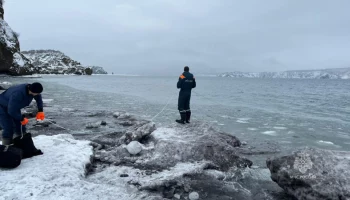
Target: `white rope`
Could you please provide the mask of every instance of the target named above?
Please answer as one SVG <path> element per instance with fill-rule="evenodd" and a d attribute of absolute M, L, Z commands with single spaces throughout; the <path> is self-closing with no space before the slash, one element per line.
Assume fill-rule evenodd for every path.
<path fill-rule="evenodd" d="M 160 112 L 156 114 L 152 119 L 151 117 L 151 121 L 153 121 L 156 117 L 162 113 L 169 104 L 172 99 L 173 98 L 175 94 L 173 94 L 169 99 L 167 103 Z"/>
<path fill-rule="evenodd" d="M 50 120 L 49 119 L 45 119 L 45 121 L 47 121 L 53 125 L 64 130 L 71 132 L 80 133 L 78 132 L 82 133 L 86 133 L 85 132 L 81 131 L 75 131 L 67 128 L 61 127 L 63 126 L 58 125 Z"/>

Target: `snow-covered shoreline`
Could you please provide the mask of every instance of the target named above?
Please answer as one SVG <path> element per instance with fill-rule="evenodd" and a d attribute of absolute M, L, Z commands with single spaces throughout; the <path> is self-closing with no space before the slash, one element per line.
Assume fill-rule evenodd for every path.
<path fill-rule="evenodd" d="M 180 199 L 189 199 L 190 195 L 194 196 L 198 195 L 201 200 L 223 199 L 272 200 L 292 200 L 281 187 L 272 181 L 270 171 L 265 165 L 266 157 L 281 156 L 279 144 L 269 141 L 250 141 L 242 142 L 231 133 L 224 133 L 209 124 L 194 120 L 190 124 L 182 125 L 174 123 L 157 127 L 155 123 L 140 116 L 121 111 L 107 110 L 95 110 L 83 107 L 70 108 L 58 105 L 56 99 L 44 99 L 44 109 L 48 120 L 41 123 L 35 123 L 34 117 L 37 109 L 34 102 L 23 110 L 23 114 L 31 119 L 28 125 L 28 130 L 32 133 L 36 147 L 44 152 L 44 155 L 24 160 L 18 168 L 11 170 L 0 170 L 0 190 L 5 192 L 0 195 L 0 200 L 15 199 L 79 199 L 121 199 L 130 200 L 147 199 L 151 200 Z M 277 158 L 275 163 L 278 168 L 280 163 Z M 276 130 L 285 128 L 276 125 Z M 254 162 L 263 157 L 263 162 Z M 337 195 L 336 187 L 332 190 Z M 6 81 L 5 86 L 12 85 Z M 249 118 L 241 118 L 242 122 Z"/>

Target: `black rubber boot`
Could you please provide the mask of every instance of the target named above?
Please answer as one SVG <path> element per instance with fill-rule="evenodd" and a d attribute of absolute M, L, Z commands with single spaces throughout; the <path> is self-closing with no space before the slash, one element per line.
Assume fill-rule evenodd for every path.
<path fill-rule="evenodd" d="M 186 114 L 186 123 L 190 123 L 191 113 L 191 111 L 187 111 Z"/>
<path fill-rule="evenodd" d="M 184 112 L 180 112 L 181 119 L 180 120 L 176 120 L 176 122 L 181 124 L 185 124 L 186 117 L 186 113 Z"/>

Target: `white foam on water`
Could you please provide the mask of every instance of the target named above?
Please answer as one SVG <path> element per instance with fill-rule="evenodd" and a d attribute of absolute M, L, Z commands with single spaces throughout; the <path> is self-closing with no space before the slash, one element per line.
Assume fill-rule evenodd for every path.
<path fill-rule="evenodd" d="M 273 127 L 274 129 L 279 130 L 286 130 L 288 128 L 284 127 Z"/>
<path fill-rule="evenodd" d="M 289 141 L 280 141 L 280 143 L 285 144 L 291 144 L 293 142 Z"/>
<path fill-rule="evenodd" d="M 247 128 L 248 130 L 253 131 L 257 131 L 259 129 L 257 128 Z"/>
<path fill-rule="evenodd" d="M 219 117 L 221 117 L 227 119 L 231 119 L 235 118 L 227 115 L 223 115 Z M 191 108 L 191 110 L 192 110 L 192 109 Z"/>
<path fill-rule="evenodd" d="M 277 135 L 276 131 L 264 131 L 266 132 L 262 132 L 262 134 L 273 136 L 277 136 Z"/>
<path fill-rule="evenodd" d="M 239 123 L 245 124 L 250 123 L 248 122 L 249 118 L 238 118 L 236 122 Z"/>
<path fill-rule="evenodd" d="M 236 120 L 247 121 L 251 119 L 252 118 L 239 118 Z"/>
<path fill-rule="evenodd" d="M 334 145 L 334 143 L 333 142 L 320 140 L 320 141 L 317 142 L 321 144 Z"/>
<path fill-rule="evenodd" d="M 250 123 L 249 122 L 237 120 L 236 122 L 239 123 L 246 124 Z"/>

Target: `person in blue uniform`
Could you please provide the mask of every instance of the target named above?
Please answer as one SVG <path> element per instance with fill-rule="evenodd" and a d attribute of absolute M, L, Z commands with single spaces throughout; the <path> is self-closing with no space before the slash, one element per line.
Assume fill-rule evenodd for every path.
<path fill-rule="evenodd" d="M 185 65 L 184 70 L 184 71 L 179 78 L 178 82 L 177 83 L 177 88 L 180 89 L 178 101 L 178 109 L 180 113 L 180 119 L 175 121 L 181 124 L 190 123 L 191 112 L 190 105 L 191 93 L 192 89 L 196 87 L 196 82 L 194 77 L 193 74 L 189 72 L 189 67 Z"/>
<path fill-rule="evenodd" d="M 43 103 L 41 94 L 43 90 L 43 87 L 40 83 L 36 82 L 31 84 L 22 84 L 11 87 L 5 91 L 0 95 L 0 125 L 3 129 L 2 136 L 2 145 L 11 145 L 13 142 L 13 137 L 14 133 L 19 135 L 26 132 L 26 124 L 28 123 L 28 119 L 21 115 L 21 109 L 27 107 L 35 98 L 38 108 L 38 112 L 36 116 L 37 120 L 44 120 L 45 116 L 43 110 Z"/>

